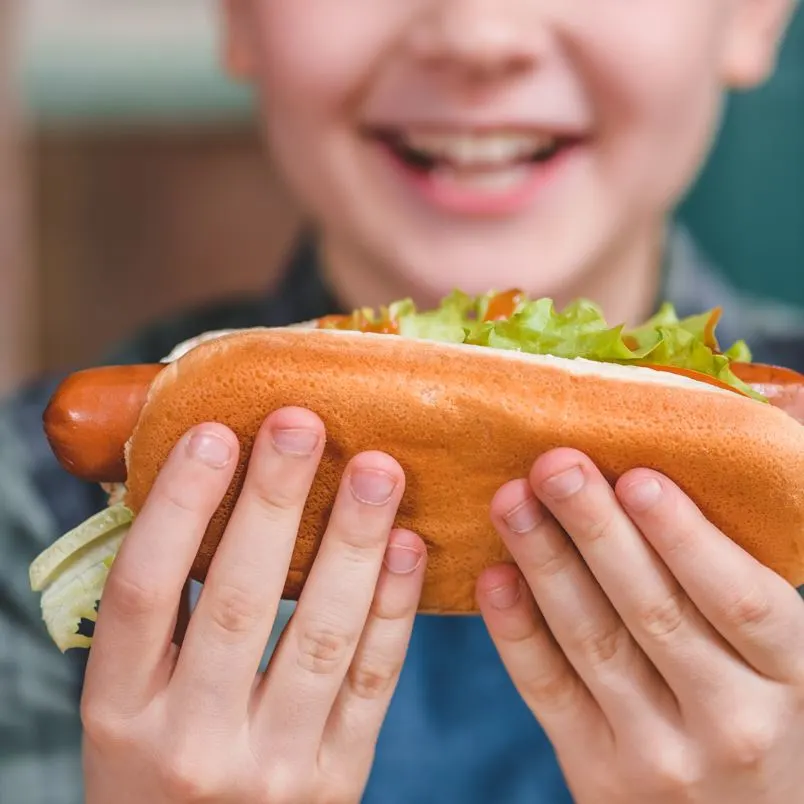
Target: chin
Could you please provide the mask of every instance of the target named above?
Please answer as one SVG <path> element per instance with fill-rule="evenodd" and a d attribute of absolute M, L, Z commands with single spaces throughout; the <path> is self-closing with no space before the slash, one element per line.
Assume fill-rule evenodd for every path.
<path fill-rule="evenodd" d="M 482 294 L 493 289 L 500 290 L 520 288 L 535 296 L 564 295 L 566 289 L 581 283 L 586 263 L 577 256 L 553 249 L 553 253 L 546 253 L 531 239 L 494 238 L 485 235 L 480 238 L 453 238 L 436 241 L 426 238 L 399 238 L 399 248 L 387 250 L 380 262 L 391 265 L 400 285 L 410 287 L 412 295 L 430 299 L 440 298 L 457 288 L 471 294 Z"/>

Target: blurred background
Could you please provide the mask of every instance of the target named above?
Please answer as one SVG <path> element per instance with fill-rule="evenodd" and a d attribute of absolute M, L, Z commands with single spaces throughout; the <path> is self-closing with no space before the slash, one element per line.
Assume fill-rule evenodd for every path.
<path fill-rule="evenodd" d="M 273 283 L 299 224 L 296 210 L 261 151 L 247 91 L 228 82 L 217 67 L 217 0 L 0 0 L 0 394 L 38 371 L 89 362 L 137 326 L 175 308 Z M 800 11 L 788 35 L 777 76 L 761 91 L 730 99 L 719 145 L 680 213 L 712 256 L 742 288 L 804 304 L 804 14 Z"/>

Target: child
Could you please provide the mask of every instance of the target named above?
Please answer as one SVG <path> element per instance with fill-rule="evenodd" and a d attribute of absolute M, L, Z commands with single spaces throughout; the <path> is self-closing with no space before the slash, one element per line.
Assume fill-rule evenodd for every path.
<path fill-rule="evenodd" d="M 540 457 L 528 478 L 514 478 L 496 495 L 490 513 L 518 568 L 493 568 L 477 581 L 482 618 L 413 618 L 427 555 L 418 535 L 391 529 L 405 478 L 392 456 L 368 452 L 351 462 L 315 571 L 263 679 L 253 682 L 274 618 L 298 516 L 320 454 L 323 426 L 309 411 L 288 408 L 269 417 L 255 451 L 247 486 L 179 651 L 168 647 L 186 563 L 231 472 L 232 435 L 214 423 L 192 432 L 176 449 L 113 567 L 87 670 L 56 653 L 40 622 L 38 599 L 27 590 L 27 564 L 43 547 L 106 503 L 100 490 L 76 482 L 56 466 L 40 433 L 40 416 L 54 382 L 44 381 L 9 400 L 0 419 L 0 537 L 4 558 L 0 635 L 2 800 L 30 804 L 125 802 L 506 802 L 788 804 L 804 786 L 799 747 L 804 739 L 804 608 L 795 592 L 732 545 L 669 480 L 641 470 L 621 478 L 613 492 L 586 457 L 564 449 Z M 226 63 L 232 74 L 256 86 L 268 148 L 309 214 L 310 230 L 275 295 L 172 320 L 138 338 L 110 359 L 152 363 L 185 337 L 214 328 L 287 323 L 407 296 L 426 307 L 457 286 L 470 293 L 517 286 L 562 305 L 577 295 L 594 298 L 613 322 L 637 323 L 667 298 L 684 314 L 723 305 L 723 341 L 746 337 L 758 359 L 804 368 L 804 331 L 793 313 L 775 306 L 755 308 L 711 272 L 670 216 L 708 151 L 726 88 L 752 87 L 769 76 L 792 0 L 656 0 L 640 3 L 539 0 L 415 0 L 407 3 L 348 0 L 228 0 Z M 85 733 L 82 777 L 78 701 L 80 694 Z"/>

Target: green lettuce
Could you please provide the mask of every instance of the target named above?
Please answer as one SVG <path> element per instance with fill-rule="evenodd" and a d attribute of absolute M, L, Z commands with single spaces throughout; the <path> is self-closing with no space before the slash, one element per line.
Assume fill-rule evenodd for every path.
<path fill-rule="evenodd" d="M 404 337 L 458 343 L 464 342 L 466 335 L 466 323 L 475 301 L 465 294 L 456 291 L 444 300 L 437 310 L 418 312 L 412 301 L 408 300 L 392 305 L 389 309 L 389 317 L 398 323 L 400 335 Z"/>
<path fill-rule="evenodd" d="M 28 570 L 32 591 L 41 593 L 41 608 L 43 620 L 52 639 L 62 652 L 70 648 L 90 647 L 91 637 L 78 633 L 82 620 L 93 622 L 97 619 L 97 609 L 112 562 L 133 520 L 133 513 L 122 504 L 115 504 L 101 511 L 61 537 L 35 559 Z"/>
<path fill-rule="evenodd" d="M 751 362 L 751 352 L 742 340 L 723 351 L 714 333 L 721 313 L 718 308 L 679 320 L 673 305 L 666 303 L 648 320 L 639 326 L 629 329 L 622 325 L 610 326 L 598 305 L 586 299 L 578 299 L 559 311 L 551 298 L 530 300 L 523 294 L 517 295 L 510 315 L 487 321 L 487 313 L 497 294 L 493 292 L 474 297 L 455 290 L 435 310 L 419 311 L 411 299 L 400 300 L 376 313 L 370 310 L 362 310 L 341 321 L 338 326 L 344 329 L 360 329 L 363 322 L 391 322 L 401 336 L 439 341 L 460 343 L 560 357 L 623 364 L 673 367 L 705 375 L 760 401 L 765 399 L 734 374 L 730 366 L 734 361 Z"/>

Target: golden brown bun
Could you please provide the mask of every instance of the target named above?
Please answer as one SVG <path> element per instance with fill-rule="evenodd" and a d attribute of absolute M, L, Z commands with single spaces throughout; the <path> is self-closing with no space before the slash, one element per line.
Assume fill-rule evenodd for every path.
<path fill-rule="evenodd" d="M 509 557 L 489 519 L 489 501 L 503 483 L 526 475 L 537 455 L 557 446 L 575 447 L 587 453 L 611 481 L 633 467 L 650 467 L 667 474 L 697 502 L 710 520 L 762 562 L 796 585 L 804 581 L 804 428 L 780 410 L 704 384 L 647 369 L 530 356 L 486 348 L 408 340 L 400 337 L 316 330 L 268 329 L 245 331 L 201 344 L 164 370 L 155 381 L 128 447 L 128 504 L 137 513 L 173 445 L 192 425 L 215 420 L 232 428 L 242 443 L 241 461 L 228 494 L 209 527 L 191 574 L 202 581 L 238 495 L 255 434 L 266 415 L 284 405 L 304 406 L 319 414 L 327 428 L 327 445 L 302 524 L 284 596 L 297 600 L 321 539 L 343 469 L 350 458 L 362 450 L 380 449 L 396 457 L 406 472 L 407 486 L 397 523 L 419 533 L 430 548 L 421 611 L 447 613 L 476 612 L 475 583 L 481 569 Z"/>

